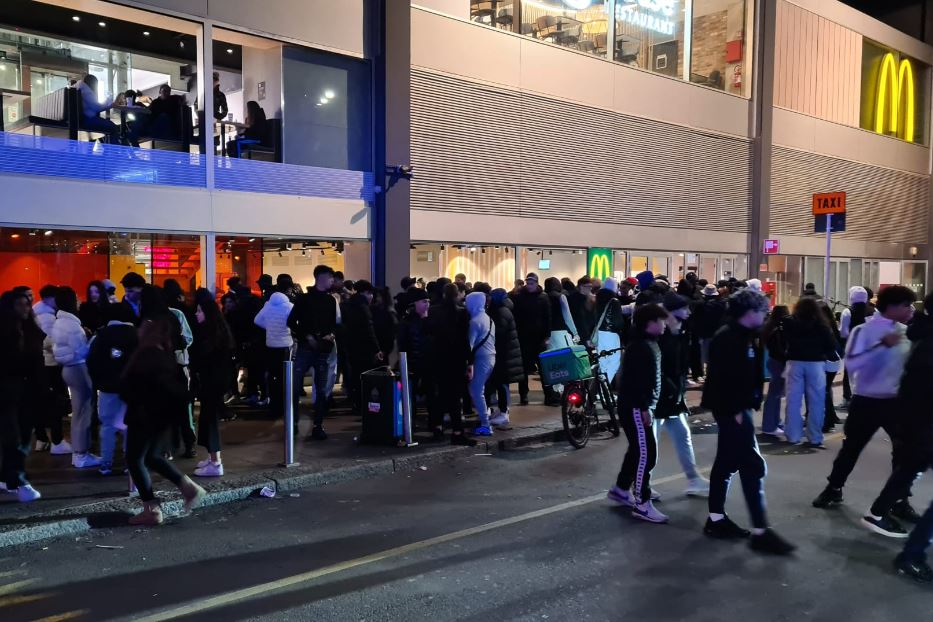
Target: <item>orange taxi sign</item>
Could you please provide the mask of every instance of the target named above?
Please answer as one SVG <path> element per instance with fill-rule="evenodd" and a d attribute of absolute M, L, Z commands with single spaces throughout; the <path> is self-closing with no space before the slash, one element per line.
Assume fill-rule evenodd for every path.
<path fill-rule="evenodd" d="M 835 192 L 833 193 L 822 193 L 814 194 L 812 203 L 813 215 L 846 214 L 846 192 Z"/>

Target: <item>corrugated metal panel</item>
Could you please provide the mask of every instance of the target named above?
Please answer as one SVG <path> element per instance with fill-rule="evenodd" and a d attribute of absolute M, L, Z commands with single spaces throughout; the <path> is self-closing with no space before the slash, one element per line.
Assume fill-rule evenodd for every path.
<path fill-rule="evenodd" d="M 838 24 L 783 0 L 779 0 L 777 10 L 775 63 L 775 105 L 822 119 L 854 127 L 859 127 L 860 103 L 860 81 L 862 57 L 862 36 Z"/>
<path fill-rule="evenodd" d="M 911 244 L 926 244 L 927 238 L 929 177 L 776 146 L 773 151 L 772 199 L 770 231 L 772 235 L 813 235 L 813 218 L 811 214 L 812 193 L 842 191 L 847 192 L 847 231 L 837 235 L 843 238 Z"/>
<path fill-rule="evenodd" d="M 256 160 L 232 158 L 215 158 L 215 185 L 217 189 L 276 194 L 370 201 L 374 200 L 374 177 L 372 173 L 260 161 Z"/>
<path fill-rule="evenodd" d="M 520 92 L 487 86 L 414 68 L 412 72 L 412 159 L 417 174 L 412 186 L 412 209 L 417 209 L 652 226 L 699 228 L 747 233 L 751 200 L 751 142 L 742 138 L 729 137 Z"/>

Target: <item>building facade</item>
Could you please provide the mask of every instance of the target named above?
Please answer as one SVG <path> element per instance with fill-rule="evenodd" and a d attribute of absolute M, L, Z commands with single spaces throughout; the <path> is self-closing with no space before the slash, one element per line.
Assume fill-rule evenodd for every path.
<path fill-rule="evenodd" d="M 428 280 L 458 273 L 505 288 L 531 270 L 545 277 L 629 276 L 646 269 L 678 279 L 691 270 L 708 279 L 761 277 L 779 302 L 793 301 L 806 281 L 842 301 L 849 286 L 905 283 L 924 294 L 928 277 L 931 191 L 931 47 L 834 0 L 419 0 L 411 4 L 384 0 L 271 0 L 263 5 L 245 0 L 8 0 L 0 5 L 0 87 L 3 127 L 0 136 L 0 288 L 58 282 L 82 289 L 89 279 L 118 278 L 133 268 L 157 284 L 173 277 L 185 287 L 207 286 L 221 291 L 230 275 L 252 285 L 260 274 L 288 273 L 305 286 L 318 262 L 394 287 L 405 273 Z M 824 236 L 814 232 L 813 193 L 847 192 L 846 232 L 834 233 L 830 283 L 823 283 Z M 90 105 L 123 96 L 100 116 L 110 124 L 89 126 L 80 87 L 87 74 L 97 78 Z M 137 106 L 168 85 L 168 114 Z M 412 164 L 413 178 L 398 172 Z"/>

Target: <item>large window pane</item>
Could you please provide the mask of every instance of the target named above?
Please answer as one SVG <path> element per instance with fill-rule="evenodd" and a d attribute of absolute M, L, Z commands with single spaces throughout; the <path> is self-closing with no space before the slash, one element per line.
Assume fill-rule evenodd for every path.
<path fill-rule="evenodd" d="M 568 0 L 560 2 L 548 2 L 533 0 L 521 0 L 521 33 L 552 43 L 601 56 L 607 56 L 609 1 L 589 0 Z M 500 3 L 477 3 L 481 4 L 502 4 Z"/>
<path fill-rule="evenodd" d="M 518 4 L 518 0 L 471 0 L 470 11 L 471 19 L 475 22 L 507 30 L 513 30 L 515 19 L 515 5 Z"/>
<path fill-rule="evenodd" d="M 682 77 L 685 51 L 684 46 L 684 0 L 617 0 L 615 22 L 616 20 L 616 61 L 673 77 Z"/>
<path fill-rule="evenodd" d="M 691 54 L 692 62 L 690 76 L 692 82 L 705 85 L 737 95 L 744 95 L 751 63 L 747 62 L 747 25 L 746 0 L 693 0 L 692 15 L 692 35 Z"/>

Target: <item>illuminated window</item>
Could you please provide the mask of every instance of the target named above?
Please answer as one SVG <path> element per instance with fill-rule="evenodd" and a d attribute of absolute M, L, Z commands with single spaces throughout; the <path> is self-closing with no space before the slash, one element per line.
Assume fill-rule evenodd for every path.
<path fill-rule="evenodd" d="M 860 128 L 906 141 L 924 144 L 926 140 L 926 84 L 929 67 L 906 55 L 866 40 L 863 44 L 861 103 Z"/>

